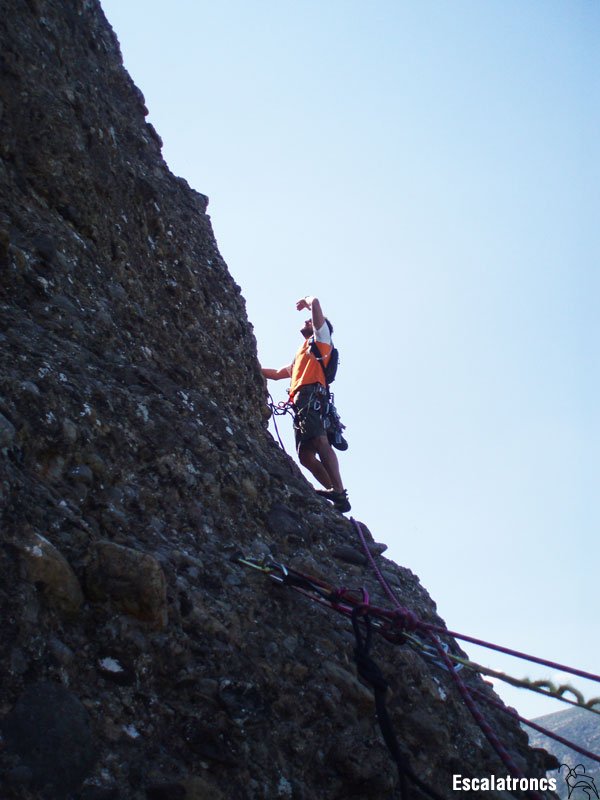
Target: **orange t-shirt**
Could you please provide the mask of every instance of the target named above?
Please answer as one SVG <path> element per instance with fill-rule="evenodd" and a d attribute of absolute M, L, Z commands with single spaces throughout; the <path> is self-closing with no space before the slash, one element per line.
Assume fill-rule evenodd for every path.
<path fill-rule="evenodd" d="M 316 343 L 321 354 L 323 367 L 310 350 L 310 339 L 304 341 L 298 350 L 291 368 L 291 383 L 289 394 L 292 399 L 297 391 L 303 386 L 310 384 L 319 383 L 324 386 L 326 385 L 323 369 L 328 363 L 333 346 L 326 322 L 316 333 Z"/>

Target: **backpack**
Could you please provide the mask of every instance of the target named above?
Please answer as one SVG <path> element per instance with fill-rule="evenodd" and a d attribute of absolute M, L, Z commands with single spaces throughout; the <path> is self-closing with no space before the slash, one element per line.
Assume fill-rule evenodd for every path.
<path fill-rule="evenodd" d="M 334 346 L 332 348 L 327 366 L 324 366 L 323 361 L 323 356 L 318 347 L 314 337 L 312 337 L 310 341 L 310 350 L 322 367 L 327 387 L 335 380 L 339 363 L 339 351 Z"/>
<path fill-rule="evenodd" d="M 326 367 L 323 364 L 323 357 L 313 337 L 310 342 L 310 350 L 322 367 L 326 383 L 327 395 L 327 401 L 323 407 L 323 415 L 324 425 L 329 442 L 332 446 L 339 450 L 344 450 L 348 449 L 348 443 L 342 434 L 346 426 L 341 421 L 338 413 L 334 405 L 334 396 L 329 390 L 329 386 L 335 379 L 339 362 L 339 351 L 334 347 L 332 348 L 329 360 Z"/>

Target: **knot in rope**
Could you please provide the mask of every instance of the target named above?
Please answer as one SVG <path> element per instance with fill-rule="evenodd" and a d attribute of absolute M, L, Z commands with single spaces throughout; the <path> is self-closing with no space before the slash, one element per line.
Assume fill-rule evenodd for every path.
<path fill-rule="evenodd" d="M 393 616 L 394 622 L 405 631 L 412 632 L 416 631 L 422 628 L 423 624 L 417 614 L 405 607 L 398 606 L 394 609 Z"/>

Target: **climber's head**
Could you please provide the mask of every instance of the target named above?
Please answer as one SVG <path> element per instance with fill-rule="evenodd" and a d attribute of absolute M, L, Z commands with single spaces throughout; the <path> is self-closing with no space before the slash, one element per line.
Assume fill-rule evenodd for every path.
<path fill-rule="evenodd" d="M 300 332 L 307 339 L 313 335 L 314 331 L 312 320 L 310 317 L 309 319 L 305 320 Z M 328 318 L 325 318 L 325 321 L 328 327 L 330 335 L 334 334 L 333 333 L 333 327 L 331 323 Z"/>

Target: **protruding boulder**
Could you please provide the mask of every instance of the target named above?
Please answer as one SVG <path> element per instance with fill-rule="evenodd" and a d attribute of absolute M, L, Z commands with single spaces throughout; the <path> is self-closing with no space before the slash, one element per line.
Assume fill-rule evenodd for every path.
<path fill-rule="evenodd" d="M 121 611 L 144 621 L 150 622 L 162 628 L 167 624 L 167 609 L 166 580 L 161 566 L 153 556 L 112 542 L 100 541 L 92 547 L 86 573 L 86 592 L 91 601 L 109 601 Z"/>
<path fill-rule="evenodd" d="M 82 605 L 84 598 L 80 583 L 72 568 L 57 548 L 44 537 L 31 531 L 26 533 L 23 539 L 14 543 L 22 558 L 27 576 L 32 583 L 39 584 L 48 600 L 66 614 L 76 614 Z"/>

